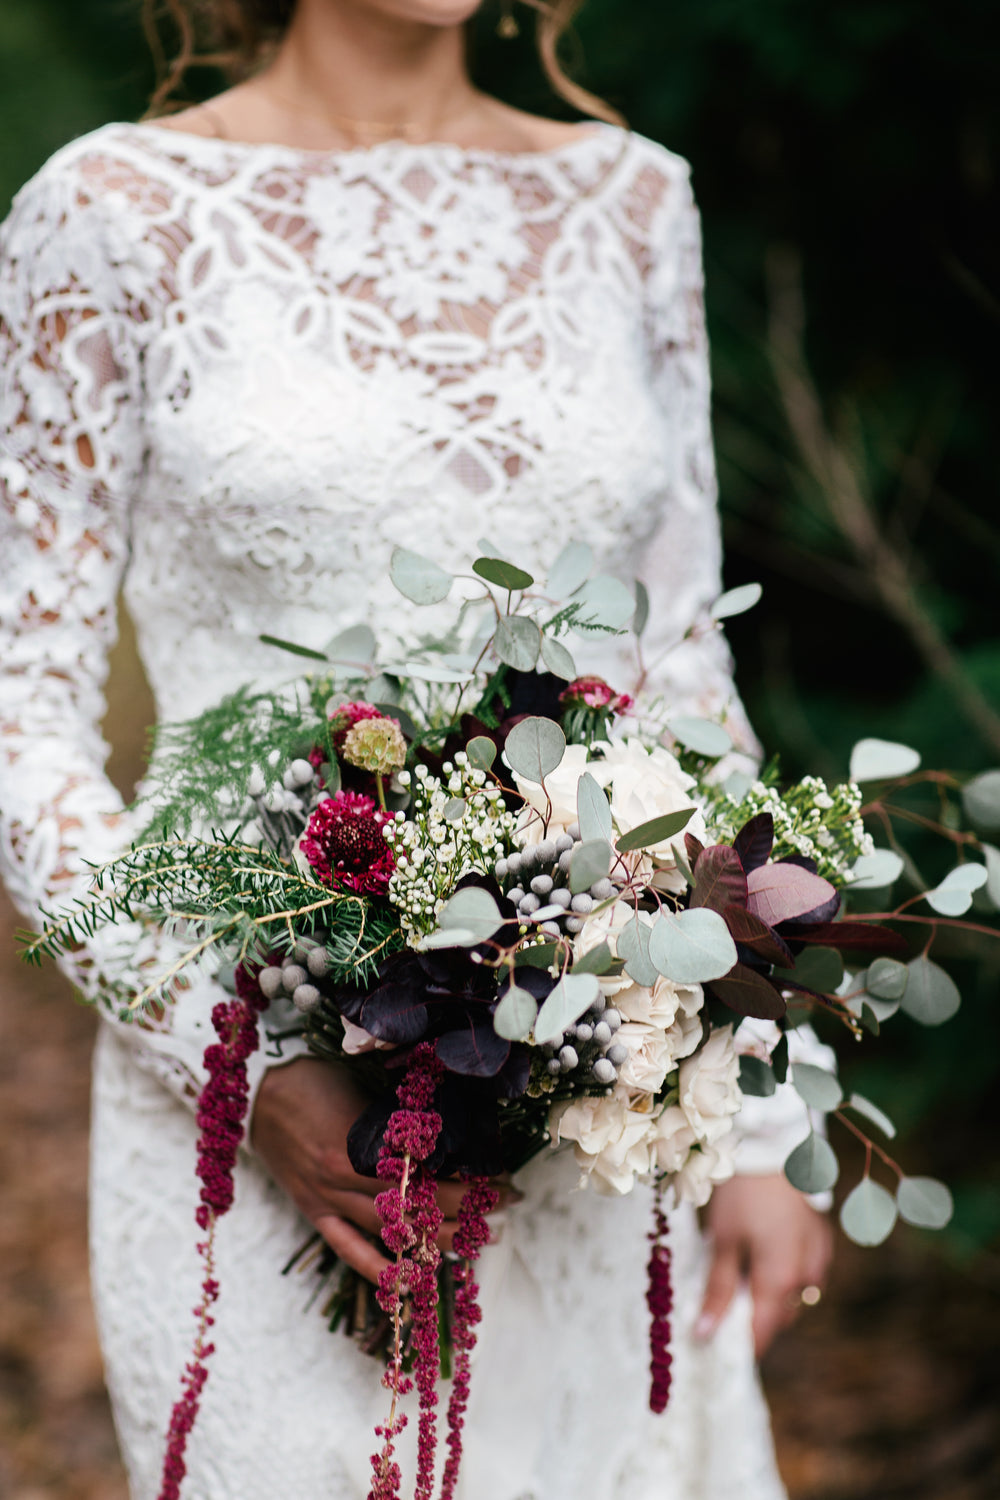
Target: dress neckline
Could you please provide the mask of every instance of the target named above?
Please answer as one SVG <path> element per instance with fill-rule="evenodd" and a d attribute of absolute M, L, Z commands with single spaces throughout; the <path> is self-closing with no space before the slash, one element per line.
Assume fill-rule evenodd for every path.
<path fill-rule="evenodd" d="M 154 137 L 164 137 L 164 145 L 198 152 L 203 149 L 321 163 L 333 163 L 395 156 L 429 154 L 471 162 L 495 163 L 499 165 L 553 161 L 575 154 L 590 143 L 610 139 L 612 134 L 628 139 L 633 132 L 609 122 L 597 120 L 580 123 L 575 138 L 553 147 L 527 151 L 507 151 L 463 146 L 456 142 L 444 141 L 415 142 L 397 138 L 352 147 L 323 149 L 299 147 L 277 142 L 249 142 L 176 129 L 149 121 L 128 123 L 125 128 Z"/>

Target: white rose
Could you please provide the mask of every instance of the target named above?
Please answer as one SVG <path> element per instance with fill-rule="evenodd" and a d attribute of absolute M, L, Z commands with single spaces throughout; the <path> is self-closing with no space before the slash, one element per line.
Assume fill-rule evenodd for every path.
<path fill-rule="evenodd" d="M 632 984 L 616 995 L 615 1004 L 628 1021 L 642 1022 L 660 1029 L 668 1040 L 672 1063 L 688 1056 L 698 1047 L 702 1033 L 701 1011 L 704 1001 L 701 985 L 679 985 L 661 976 L 651 989 Z"/>
<path fill-rule="evenodd" d="M 613 1097 L 584 1098 L 557 1107 L 550 1113 L 549 1126 L 553 1138 L 558 1141 L 569 1140 L 575 1142 L 575 1158 L 600 1193 L 625 1195 L 632 1190 L 637 1176 L 646 1175 L 651 1167 L 650 1144 L 653 1122 L 650 1115 L 631 1109 L 626 1101 Z"/>
<path fill-rule="evenodd" d="M 625 1087 L 653 1094 L 660 1090 L 673 1064 L 669 1035 L 659 1028 L 642 1022 L 625 1021 L 615 1035 L 615 1042 L 628 1048 L 629 1056 L 619 1069 L 618 1082 Z"/>
<path fill-rule="evenodd" d="M 702 1142 L 698 1148 L 690 1152 L 686 1162 L 675 1175 L 672 1184 L 678 1202 L 687 1201 L 698 1207 L 704 1206 L 709 1200 L 714 1186 L 726 1181 L 734 1175 L 735 1165 L 727 1142 L 711 1145 Z"/>
<path fill-rule="evenodd" d="M 514 780 L 518 791 L 525 799 L 527 805 L 522 809 L 518 819 L 517 843 L 522 847 L 540 842 L 543 836 L 544 822 L 547 816 L 549 833 L 563 831 L 571 824 L 577 822 L 577 790 L 579 781 L 585 770 L 592 769 L 588 764 L 586 746 L 574 744 L 566 747 L 560 765 L 546 776 L 544 788 L 514 771 Z"/>
<path fill-rule="evenodd" d="M 715 1143 L 730 1131 L 733 1117 L 740 1109 L 742 1098 L 738 1084 L 739 1060 L 735 1046 L 732 1025 L 713 1030 L 704 1048 L 682 1062 L 680 1070 L 680 1106 L 700 1141 Z"/>
<path fill-rule="evenodd" d="M 622 991 L 617 1002 L 618 1007 L 629 1020 L 642 1021 L 666 1030 L 680 1017 L 691 1018 L 699 1015 L 704 1002 L 702 986 L 695 984 L 680 984 L 660 975 L 651 988 L 632 984 Z"/>
<path fill-rule="evenodd" d="M 698 1140 L 683 1110 L 676 1106 L 672 1106 L 659 1114 L 651 1151 L 654 1171 L 669 1174 L 677 1201 L 688 1201 L 699 1207 L 708 1202 L 713 1186 L 733 1176 L 734 1166 L 728 1142 L 711 1145 Z"/>
<path fill-rule="evenodd" d="M 638 738 L 632 738 L 602 746 L 602 759 L 588 768 L 600 784 L 611 789 L 611 809 L 617 828 L 624 833 L 651 819 L 692 806 L 694 802 L 695 780 L 682 770 L 676 758 L 660 745 L 648 750 Z M 705 842 L 707 835 L 703 815 L 696 809 L 685 829 L 669 840 L 665 840 L 646 851 L 663 869 L 657 884 L 663 888 L 680 891 L 686 882 L 676 866 L 675 849 L 683 852 L 683 833 L 690 832 Z"/>
<path fill-rule="evenodd" d="M 675 1105 L 662 1110 L 657 1117 L 651 1147 L 654 1166 L 658 1172 L 675 1174 L 684 1165 L 691 1150 L 697 1143 L 697 1137 L 682 1109 Z"/>

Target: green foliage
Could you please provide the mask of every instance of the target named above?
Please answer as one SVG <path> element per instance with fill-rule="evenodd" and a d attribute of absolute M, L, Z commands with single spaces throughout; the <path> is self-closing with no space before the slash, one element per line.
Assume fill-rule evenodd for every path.
<path fill-rule="evenodd" d="M 327 679 L 314 679 L 283 696 L 242 688 L 187 722 L 161 725 L 155 732 L 152 759 L 155 799 L 147 834 L 170 828 L 184 835 L 199 826 L 214 825 L 239 813 L 239 799 L 246 796 L 249 780 L 255 770 L 266 776 L 267 769 L 256 765 L 255 754 L 266 725 L 268 740 L 280 753 L 278 763 L 283 765 L 319 746 L 330 764 L 336 761 L 324 706 L 329 697 L 331 685 Z"/>
<path fill-rule="evenodd" d="M 869 1177 L 865 1177 L 848 1195 L 841 1206 L 840 1221 L 845 1233 L 858 1244 L 864 1246 L 874 1246 L 883 1242 L 891 1232 L 896 1222 L 898 1212 L 897 1205 L 892 1195 Z"/>
<path fill-rule="evenodd" d="M 790 1182 L 802 1192 L 811 1193 L 826 1191 L 834 1186 L 839 1174 L 839 1164 L 835 1153 L 827 1140 L 812 1131 L 790 1154 L 784 1165 L 785 1174 Z"/>
<path fill-rule="evenodd" d="M 237 961 L 262 954 L 291 940 L 290 916 L 295 913 L 297 933 L 348 898 L 319 885 L 267 848 L 251 847 L 220 836 L 214 839 L 170 837 L 144 844 L 95 871 L 92 893 L 76 900 L 67 914 L 50 917 L 44 935 L 23 935 L 23 955 L 30 963 L 67 954 L 113 920 L 137 918 L 174 929 L 183 936 L 184 956 L 170 970 L 176 973 L 190 957 L 211 947 Z M 155 994 L 169 974 L 154 974 L 141 1002 Z"/>
<path fill-rule="evenodd" d="M 354 985 L 363 988 L 377 979 L 379 962 L 404 947 L 404 937 L 397 917 L 390 907 L 345 895 L 335 906 L 336 921 L 331 928 L 321 927 L 329 964 L 328 977 L 335 982 Z"/>

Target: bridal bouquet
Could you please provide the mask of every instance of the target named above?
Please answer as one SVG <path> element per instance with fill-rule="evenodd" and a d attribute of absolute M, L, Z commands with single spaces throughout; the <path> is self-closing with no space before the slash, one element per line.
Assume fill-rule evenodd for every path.
<path fill-rule="evenodd" d="M 572 1149 L 584 1181 L 603 1193 L 627 1194 L 639 1179 L 657 1185 L 647 1298 L 651 1315 L 652 1409 L 664 1409 L 670 1385 L 670 1293 L 665 1198 L 701 1205 L 732 1172 L 731 1135 L 743 1094 L 769 1095 L 786 1076 L 813 1109 L 835 1115 L 866 1144 L 866 1172 L 841 1209 L 844 1229 L 861 1243 L 879 1243 L 897 1219 L 937 1228 L 951 1212 L 944 1185 L 906 1175 L 865 1130 L 894 1134 L 887 1116 L 824 1069 L 789 1061 L 788 1031 L 814 1009 L 871 1034 L 899 1007 L 928 1025 L 947 1019 L 959 1002 L 952 980 L 923 952 L 915 958 L 891 922 L 955 923 L 981 886 L 1000 898 L 1000 853 L 960 863 L 938 887 L 918 894 L 937 914 L 843 912 L 851 892 L 887 888 L 902 872 L 887 792 L 922 782 L 913 751 L 871 739 L 856 746 L 852 781 L 830 789 L 815 776 L 782 791 L 773 767 L 757 778 L 732 767 L 732 741 L 723 724 L 670 714 L 670 705 L 637 703 L 595 675 L 579 675 L 568 641 L 643 630 L 646 595 L 593 572 L 589 549 L 571 543 L 543 583 L 496 554 L 477 558 L 452 630 L 398 659 L 382 659 L 368 627 L 351 628 L 320 651 L 264 637 L 310 660 L 310 672 L 275 693 L 243 689 L 191 722 L 161 731 L 147 789 L 156 815 L 141 842 L 95 876 L 93 894 L 30 943 L 29 956 L 60 951 L 123 915 L 159 923 L 178 946 L 176 961 L 131 1006 L 162 996 L 187 964 L 214 961 L 231 997 L 216 1006 L 199 1114 L 200 1225 L 206 1275 L 195 1350 L 171 1424 L 161 1496 L 179 1495 L 186 1443 L 208 1370 L 213 1225 L 229 1206 L 247 1099 L 246 1060 L 257 1045 L 261 1015 L 272 1040 L 303 1033 L 312 1051 L 357 1072 L 371 1098 L 347 1142 L 354 1169 L 384 1183 L 376 1202 L 389 1262 L 370 1301 L 330 1253 L 316 1252 L 333 1286 L 326 1311 L 385 1357 L 390 1406 L 373 1459 L 372 1500 L 398 1496 L 401 1478 L 393 1447 L 406 1418 L 400 1400 L 415 1384 L 418 1419 L 417 1500 L 429 1500 L 434 1483 L 439 1373 L 451 1373 L 442 1500 L 454 1494 L 478 1312 L 475 1264 L 497 1196 L 490 1180 L 553 1148 Z M 416 604 L 441 605 L 456 582 L 428 559 L 397 549 L 390 569 L 395 586 Z M 787 1177 L 806 1193 L 832 1187 L 839 1165 L 824 1132 L 811 1131 L 787 1159 Z M 452 1253 L 438 1251 L 437 1178 L 467 1183 Z M 752 586 L 723 595 L 698 631 L 754 603 Z M 745 1017 L 773 1022 L 774 1044 L 740 1042 Z M 861 816 L 877 811 L 890 844 L 876 850 Z M 873 1155 L 895 1176 L 892 1193 L 871 1177 Z M 860 782 L 880 793 L 866 809 Z M 927 772 L 942 796 L 953 783 Z M 962 855 L 973 836 L 953 834 Z"/>

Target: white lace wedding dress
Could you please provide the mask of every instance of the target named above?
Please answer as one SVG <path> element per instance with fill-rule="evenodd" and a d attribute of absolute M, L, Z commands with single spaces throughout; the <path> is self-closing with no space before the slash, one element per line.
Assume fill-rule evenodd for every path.
<path fill-rule="evenodd" d="M 261 631 L 317 645 L 358 620 L 404 635 L 428 625 L 386 582 L 394 543 L 466 568 L 484 535 L 527 564 L 545 567 L 570 537 L 590 543 L 606 571 L 645 578 L 654 602 L 645 648 L 653 682 L 685 710 L 725 711 L 745 735 L 724 645 L 717 634 L 662 654 L 720 589 L 698 222 L 683 161 L 654 143 L 606 124 L 585 124 L 563 148 L 530 155 L 397 143 L 331 154 L 199 138 L 152 125 L 109 125 L 66 147 L 23 190 L 3 231 L 1 284 L 0 791 L 3 871 L 27 919 L 84 887 L 81 866 L 126 844 L 132 824 L 103 773 L 101 685 L 122 584 L 161 718 L 187 717 L 248 678 L 275 684 L 290 675 L 289 658 L 259 642 Z M 745 1298 L 707 1346 L 691 1337 L 707 1260 L 692 1214 L 674 1214 L 676 1383 L 666 1416 L 647 1412 L 645 1279 L 648 1195 L 612 1202 L 574 1191 L 573 1162 L 558 1156 L 524 1171 L 525 1195 L 484 1260 L 485 1325 L 476 1357 L 462 1500 L 776 1500 L 783 1494 L 752 1362 Z M 73 976 L 105 1014 L 95 1065 L 92 1174 L 93 1283 L 114 1409 L 134 1500 L 156 1497 L 165 1429 L 190 1345 L 198 1286 L 194 1110 L 215 987 L 202 977 L 160 1021 L 127 1022 L 120 1001 L 155 956 L 155 940 L 124 927 L 73 959 Z M 385 1403 L 375 1364 L 305 1310 L 306 1282 L 278 1274 L 306 1226 L 250 1154 L 241 1157 L 235 1210 L 220 1225 L 217 1351 L 190 1450 L 186 1500 L 356 1500 L 366 1493 L 372 1424 Z M 801 1109 L 785 1089 L 758 1114 L 743 1150 L 747 1170 L 775 1169 L 806 1127 Z M 624 663 L 610 650 L 597 663 L 623 689 Z M 281 1059 L 265 1037 L 252 1080 Z"/>

